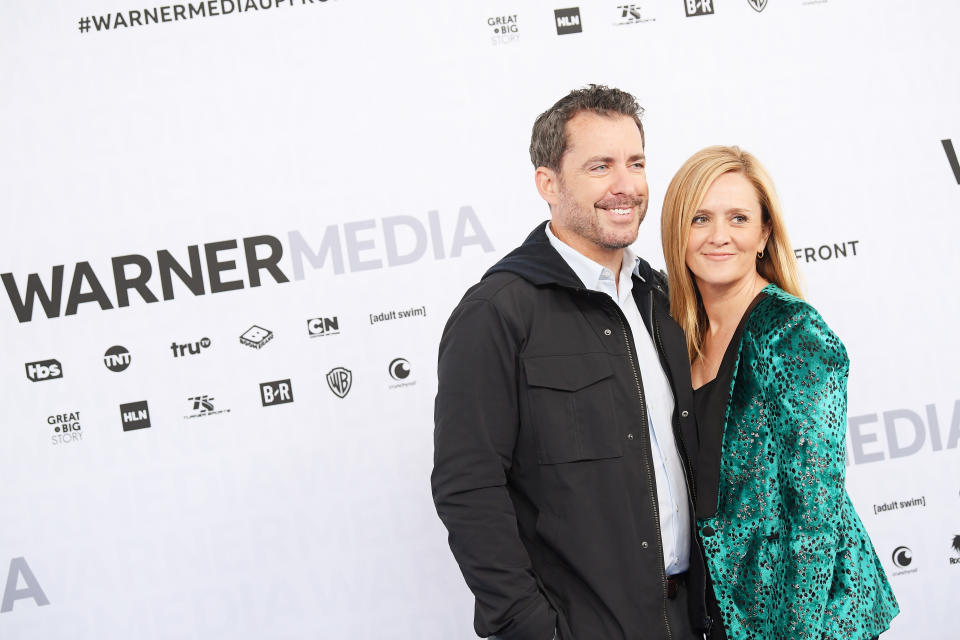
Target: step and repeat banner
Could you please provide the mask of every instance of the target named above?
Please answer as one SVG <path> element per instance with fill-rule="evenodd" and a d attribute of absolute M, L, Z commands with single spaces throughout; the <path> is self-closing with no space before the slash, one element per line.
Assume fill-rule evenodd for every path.
<path fill-rule="evenodd" d="M 958 4 L 827 0 L 649 0 L 567 3 L 515 0 L 470 3 L 327 0 L 80 1 L 44 3 L 8 0 L 0 7 L 0 248 L 3 414 L 0 418 L 0 639 L 23 638 L 471 638 L 473 603 L 450 553 L 429 492 L 437 347 L 444 321 L 465 290 L 549 213 L 535 191 L 527 150 L 533 118 L 570 90 L 594 82 L 628 89 L 644 107 L 652 201 L 636 250 L 662 267 L 658 232 L 661 197 L 674 171 L 695 151 L 710 144 L 740 144 L 764 161 L 777 183 L 809 298 L 845 342 L 853 362 L 849 388 L 848 487 L 903 608 L 888 638 L 957 639 L 955 605 L 960 576 L 960 355 L 957 230 L 960 225 L 960 89 L 955 61 Z"/>

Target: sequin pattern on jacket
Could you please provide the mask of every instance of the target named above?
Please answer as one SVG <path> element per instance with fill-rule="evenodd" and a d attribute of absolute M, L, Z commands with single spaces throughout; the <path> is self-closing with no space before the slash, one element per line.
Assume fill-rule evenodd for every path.
<path fill-rule="evenodd" d="M 698 528 L 728 637 L 735 640 L 826 639 L 869 639 L 888 629 L 899 608 L 874 549 L 845 489 L 846 387 L 849 365 L 845 347 L 812 306 L 769 284 L 745 324 L 727 403 L 716 510 L 712 516 L 698 519 Z"/>

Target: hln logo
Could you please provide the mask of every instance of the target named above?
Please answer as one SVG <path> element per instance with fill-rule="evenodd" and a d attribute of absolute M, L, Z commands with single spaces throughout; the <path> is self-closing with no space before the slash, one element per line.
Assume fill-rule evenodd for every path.
<path fill-rule="evenodd" d="M 308 319 L 307 323 L 308 333 L 311 337 L 317 337 L 335 335 L 339 333 L 339 325 L 338 318 L 335 316 L 331 318 L 324 317 Z"/>
<path fill-rule="evenodd" d="M 271 382 L 261 383 L 260 388 L 261 398 L 263 407 L 293 402 L 292 386 L 290 378 Z"/>
<path fill-rule="evenodd" d="M 139 401 L 120 405 L 120 410 L 122 421 L 122 426 L 124 431 L 129 431 L 146 428 L 151 426 L 147 401 Z"/>
<path fill-rule="evenodd" d="M 30 363 L 25 363 L 26 377 L 32 381 L 44 381 L 63 377 L 61 364 L 56 358 Z"/>
<path fill-rule="evenodd" d="M 555 17 L 557 33 L 559 35 L 582 32 L 581 20 L 579 7 L 572 7 L 574 8 L 555 9 Z"/>
<path fill-rule="evenodd" d="M 684 0 L 685 5 L 686 15 L 688 17 L 714 14 L 713 0 Z"/>

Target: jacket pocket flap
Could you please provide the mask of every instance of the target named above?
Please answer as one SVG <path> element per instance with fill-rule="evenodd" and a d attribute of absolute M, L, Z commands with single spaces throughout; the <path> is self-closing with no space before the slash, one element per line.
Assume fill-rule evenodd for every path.
<path fill-rule="evenodd" d="M 592 353 L 567 355 L 532 357 L 524 359 L 524 366 L 528 385 L 535 387 L 543 387 L 566 391 L 576 391 L 613 375 L 607 354 Z"/>

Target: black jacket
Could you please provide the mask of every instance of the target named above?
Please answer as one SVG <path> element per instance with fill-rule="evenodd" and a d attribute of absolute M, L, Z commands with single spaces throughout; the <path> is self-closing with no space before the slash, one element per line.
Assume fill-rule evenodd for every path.
<path fill-rule="evenodd" d="M 431 481 L 437 510 L 448 530 L 451 549 L 476 600 L 475 629 L 480 636 L 494 635 L 505 640 L 550 640 L 555 627 L 563 640 L 668 639 L 665 605 L 666 591 L 655 485 L 643 388 L 631 331 L 622 311 L 607 295 L 586 289 L 548 240 L 541 224 L 526 241 L 487 272 L 468 292 L 447 321 L 439 349 L 439 384 L 435 407 L 435 464 Z M 633 295 L 653 337 L 676 398 L 673 428 L 692 490 L 694 480 L 688 460 L 696 460 L 698 446 L 687 354 L 682 331 L 669 316 L 664 277 L 641 261 L 640 279 L 634 276 Z M 691 622 L 696 629 L 708 625 L 703 599 L 704 564 L 692 530 L 689 582 Z"/>

